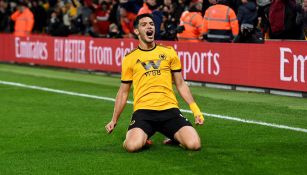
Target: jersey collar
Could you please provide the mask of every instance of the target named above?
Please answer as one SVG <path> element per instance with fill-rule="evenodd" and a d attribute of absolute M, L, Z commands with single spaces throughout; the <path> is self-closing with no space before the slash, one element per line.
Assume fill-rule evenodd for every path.
<path fill-rule="evenodd" d="M 154 47 L 148 50 L 143 49 L 138 46 L 138 50 L 139 49 L 142 51 L 151 51 L 155 49 L 157 45 L 156 42 L 154 46 Z"/>

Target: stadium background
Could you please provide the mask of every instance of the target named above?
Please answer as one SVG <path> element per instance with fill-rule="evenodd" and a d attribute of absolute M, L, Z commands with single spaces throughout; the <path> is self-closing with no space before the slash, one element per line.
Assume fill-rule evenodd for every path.
<path fill-rule="evenodd" d="M 54 38 L 47 36 L 33 36 L 26 38 L 19 38 L 12 35 L 2 34 L 0 42 L 1 49 L 0 80 L 0 168 L 1 174 L 188 174 L 306 174 L 307 153 L 306 130 L 307 103 L 306 98 L 279 96 L 257 93 L 236 91 L 195 86 L 191 86 L 192 93 L 206 117 L 206 125 L 196 128 L 200 134 L 202 140 L 203 148 L 200 152 L 189 152 L 177 147 L 170 147 L 162 144 L 163 136 L 158 134 L 153 139 L 154 145 L 149 149 L 136 154 L 127 154 L 121 146 L 132 111 L 132 105 L 128 105 L 124 112 L 115 132 L 111 135 L 106 134 L 104 126 L 109 120 L 113 111 L 113 103 L 120 81 L 118 73 L 110 74 L 119 70 L 120 57 L 116 60 L 116 55 L 122 55 L 130 49 L 134 41 L 126 40 L 91 39 L 86 37 Z M 225 67 L 221 61 L 235 58 L 223 56 L 239 53 L 235 51 L 230 52 L 223 44 L 212 44 L 204 43 L 204 49 L 198 50 L 194 45 L 184 46 L 179 43 L 166 42 L 162 44 L 177 45 L 182 58 L 190 53 L 192 61 L 195 51 L 200 55 L 212 51 L 221 55 L 217 60 L 220 66 L 220 74 L 214 78 L 218 79 L 225 70 L 236 80 L 244 79 L 244 76 L 250 76 L 252 80 L 257 79 L 257 71 L 252 73 L 245 67 L 249 60 L 258 64 L 261 78 L 274 85 L 276 81 L 286 86 L 276 89 L 284 91 L 295 88 L 295 94 L 302 97 L 305 92 L 306 84 L 303 80 L 306 70 L 299 58 L 305 58 L 307 54 L 303 42 L 278 42 L 266 43 L 260 46 L 254 45 L 231 44 L 226 46 L 233 47 L 237 50 L 260 47 L 276 49 L 259 52 L 263 57 L 253 57 L 255 52 L 251 52 L 240 58 L 244 64 L 233 69 Z M 105 43 L 111 44 L 115 42 L 112 65 L 103 59 L 92 62 L 88 56 L 91 47 L 97 50 L 104 50 Z M 207 85 L 214 81 L 206 81 L 208 68 L 206 65 L 206 75 L 194 75 L 192 66 L 189 73 L 186 69 L 186 77 L 191 79 L 196 78 L 205 78 L 201 82 Z M 55 55 L 54 47 L 56 39 L 59 44 L 63 41 L 63 61 L 59 62 Z M 184 114 L 189 120 L 193 120 L 187 105 L 179 98 L 180 106 Z M 291 77 L 291 81 L 282 81 L 280 71 L 282 60 L 285 66 L 284 78 Z M 280 47 L 286 51 L 286 55 L 281 60 Z M 74 55 L 83 54 L 87 55 L 82 59 L 75 59 Z M 71 47 L 73 43 L 79 43 L 77 51 Z M 297 74 L 292 73 L 294 64 L 298 67 Z M 189 61 L 183 60 L 188 68 Z M 235 72 L 241 71 L 242 78 Z M 45 46 L 50 55 L 46 56 Z M 256 85 L 251 85 L 251 89 L 255 90 Z M 216 67 L 212 66 L 212 76 Z M 259 88 L 266 90 L 272 86 Z M 190 84 L 199 84 L 194 80 Z M 273 59 L 266 56 L 273 54 Z M 270 65 L 277 69 L 269 69 Z M 130 104 L 132 100 L 130 95 Z M 231 83 L 227 84 L 232 87 Z"/>

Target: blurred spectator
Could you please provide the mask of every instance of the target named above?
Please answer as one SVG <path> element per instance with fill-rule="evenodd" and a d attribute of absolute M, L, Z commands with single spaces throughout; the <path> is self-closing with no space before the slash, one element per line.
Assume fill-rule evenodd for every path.
<path fill-rule="evenodd" d="M 0 32 L 10 32 L 9 25 L 9 20 L 11 13 L 8 7 L 8 3 L 2 0 L 0 2 Z"/>
<path fill-rule="evenodd" d="M 0 0 L 0 32 L 13 32 L 14 28 L 26 24 L 25 21 L 14 22 L 11 14 L 17 9 L 17 1 L 19 9 L 26 11 L 29 7 L 33 14 L 34 21 L 33 32 L 38 33 L 47 33 L 54 36 L 66 36 L 72 34 L 80 34 L 84 35 L 89 34 L 94 37 L 109 37 L 113 38 L 124 37 L 134 37 L 133 32 L 133 22 L 137 14 L 150 13 L 153 15 L 156 28 L 156 34 L 155 38 L 159 40 L 178 40 L 186 40 L 197 41 L 197 31 L 194 22 L 194 18 L 191 14 L 196 12 L 192 10 L 189 4 L 197 2 L 202 3 L 202 10 L 197 12 L 204 15 L 202 31 L 205 40 L 217 42 L 233 42 L 235 37 L 235 42 L 253 42 L 258 39 L 264 38 L 281 39 L 303 39 L 307 32 L 307 0 L 15 0 L 11 1 L 5 0 Z M 220 10 L 218 18 L 224 22 L 217 22 L 210 16 L 206 17 L 205 13 L 213 12 L 212 8 Z M 236 27 L 235 13 L 239 21 L 239 27 Z M 255 17 L 255 6 L 258 11 L 258 21 Z M 278 4 L 281 10 L 277 10 L 272 4 Z M 180 27 L 180 17 L 185 30 L 182 34 L 183 27 Z M 238 37 L 236 38 L 236 31 L 240 31 Z M 24 8 L 19 8 L 22 3 Z M 222 6 L 223 3 L 223 7 L 218 8 L 215 6 Z M 256 5 L 251 1 L 256 1 Z M 234 21 L 226 22 L 230 19 Z M 258 32 L 260 27 L 262 32 Z M 15 34 L 20 35 L 19 31 Z M 265 37 L 261 34 L 266 33 Z M 188 21 L 188 19 L 193 19 L 192 21 Z"/>
<path fill-rule="evenodd" d="M 202 31 L 204 39 L 205 39 L 210 42 L 232 42 L 234 38 L 238 35 L 239 31 L 239 27 L 237 18 L 235 13 L 230 7 L 226 5 L 228 3 L 227 0 L 218 0 L 216 5 L 214 5 L 210 7 L 206 10 L 205 15 L 203 21 L 203 27 Z"/>
<path fill-rule="evenodd" d="M 121 38 L 124 36 L 122 36 L 120 31 L 117 25 L 113 23 L 111 25 L 110 23 L 109 29 L 108 38 Z"/>
<path fill-rule="evenodd" d="M 61 10 L 63 15 L 62 17 L 64 26 L 68 28 L 69 30 L 69 34 L 73 32 L 71 32 L 72 30 L 72 19 L 74 16 L 72 15 L 75 15 L 74 9 L 70 10 L 71 4 L 69 3 L 63 4 L 63 6 L 61 2 L 60 4 Z"/>
<path fill-rule="evenodd" d="M 96 9 L 92 15 L 91 14 L 92 28 L 91 36 L 98 37 L 106 37 L 106 36 L 109 32 L 109 24 L 110 26 L 109 17 L 109 13 L 110 13 L 107 2 L 103 1 L 101 3 L 95 6 L 96 8 Z"/>
<path fill-rule="evenodd" d="M 133 36 L 134 30 L 133 23 L 136 17 L 136 14 L 132 13 L 133 12 L 128 12 L 125 8 L 121 7 L 120 8 L 120 21 L 121 25 L 124 35 L 124 37 L 132 38 Z"/>
<path fill-rule="evenodd" d="M 298 12 L 298 5 L 295 0 L 273 0 L 270 6 L 269 16 L 270 28 L 270 38 L 273 39 L 304 39 L 302 33 L 302 27 L 299 23 L 298 25 L 296 20 Z"/>
<path fill-rule="evenodd" d="M 162 10 L 163 16 L 163 20 L 161 26 L 161 40 L 176 40 L 177 38 L 177 33 L 179 28 L 180 31 L 180 26 L 178 29 L 178 24 L 180 23 L 180 19 L 181 15 L 185 8 L 185 4 L 183 2 L 179 2 L 182 4 L 177 3 L 175 0 L 164 0 L 162 6 L 160 7 Z"/>
<path fill-rule="evenodd" d="M 12 20 L 11 19 L 11 14 L 12 14 L 16 11 L 17 7 L 17 2 L 15 1 L 9 1 L 8 5 L 8 9 L 7 10 L 9 11 L 10 15 L 9 19 L 8 17 L 9 23 L 9 32 L 13 33 L 14 31 L 15 22 Z"/>
<path fill-rule="evenodd" d="M 71 34 L 86 34 L 86 32 L 88 32 L 90 25 L 89 19 L 92 12 L 89 6 L 91 3 L 91 1 L 86 1 L 88 0 L 83 1 L 75 0 L 69 0 L 68 3 L 66 3 L 67 8 L 69 12 L 68 15 L 70 22 L 71 20 L 71 24 L 70 31 L 71 29 Z"/>
<path fill-rule="evenodd" d="M 79 11 L 79 9 L 81 6 L 81 5 L 78 0 L 70 0 L 65 3 L 65 9 L 62 10 L 65 11 L 63 17 L 64 24 L 70 29 L 70 33 L 73 34 L 80 34 L 84 30 L 85 26 L 83 25 L 82 16 Z"/>
<path fill-rule="evenodd" d="M 88 34 L 91 29 L 91 25 L 92 25 L 90 20 L 91 18 L 92 13 L 93 15 L 93 10 L 91 9 L 92 5 L 92 2 L 88 0 L 87 0 L 83 2 L 83 5 L 82 5 L 78 8 L 79 14 L 80 12 L 82 24 L 84 27 L 83 31 L 80 33 L 83 35 Z"/>
<path fill-rule="evenodd" d="M 175 19 L 172 14 L 174 13 L 174 6 L 172 2 L 172 0 L 164 0 L 163 3 L 160 8 L 163 14 L 163 23 L 162 25 L 166 23 L 173 23 L 173 22 Z M 160 26 L 163 27 L 165 26 Z"/>
<path fill-rule="evenodd" d="M 138 11 L 138 15 L 146 13 L 151 13 L 157 8 L 157 4 L 156 0 L 145 0 L 145 2 L 143 4 L 142 8 Z"/>
<path fill-rule="evenodd" d="M 161 27 L 162 28 L 164 29 L 166 25 L 175 25 L 179 24 L 179 21 L 180 17 L 181 16 L 176 16 L 177 14 L 174 12 L 180 9 L 177 9 L 178 5 L 170 0 L 164 0 L 162 6 L 160 6 L 161 12 L 162 10 L 163 17 L 163 21 Z M 182 10 L 180 14 L 181 15 L 182 11 L 183 12 Z"/>
<path fill-rule="evenodd" d="M 34 19 L 33 14 L 27 6 L 26 8 L 26 4 L 25 2 L 20 0 L 17 4 L 17 10 L 11 15 L 11 19 L 15 22 L 14 29 L 14 34 L 17 36 L 29 36 L 32 31 L 34 23 Z"/>
<path fill-rule="evenodd" d="M 68 26 L 64 24 L 63 19 L 63 13 L 61 9 L 59 8 L 55 8 L 53 12 L 52 11 L 51 16 L 48 23 L 48 28 L 47 33 L 48 33 L 53 36 L 68 36 L 70 34 L 70 30 Z"/>
<path fill-rule="evenodd" d="M 180 41 L 197 42 L 201 41 L 200 38 L 201 36 L 203 19 L 201 14 L 202 6 L 202 2 L 197 0 L 191 2 L 188 11 L 183 12 L 181 17 L 180 20 L 180 25 L 184 26 L 184 30 L 182 33 L 178 33 L 178 40 Z"/>
<path fill-rule="evenodd" d="M 257 12 L 257 8 L 256 3 L 252 0 L 242 0 L 242 4 L 239 8 L 238 11 L 237 19 L 238 18 L 240 30 L 237 38 L 235 38 L 235 42 L 246 43 L 261 43 L 263 42 L 263 38 L 261 33 L 257 30 L 258 19 Z"/>
<path fill-rule="evenodd" d="M 186 7 L 182 0 L 178 0 L 180 1 L 178 2 L 175 0 L 164 0 L 164 7 L 167 7 L 167 9 L 163 10 L 163 12 L 167 12 L 164 10 L 167 10 L 168 15 L 169 13 L 169 18 L 171 21 L 172 22 L 176 24 L 179 24 L 180 20 L 180 18 L 182 14 L 186 9 Z"/>
<path fill-rule="evenodd" d="M 254 0 L 240 0 L 242 1 L 242 5 L 239 7 L 237 16 L 239 24 L 247 24 L 251 25 L 252 28 L 254 28 L 256 27 L 258 23 L 257 12 L 257 6 Z"/>
<path fill-rule="evenodd" d="M 121 5 L 119 4 L 122 4 L 115 0 L 113 2 L 112 0 L 112 5 L 110 7 L 110 15 L 109 19 L 110 23 L 114 23 L 118 26 L 120 26 L 120 12 L 119 8 Z M 121 1 L 123 0 L 119 0 Z"/>
<path fill-rule="evenodd" d="M 270 27 L 269 20 L 269 12 L 271 1 L 272 0 L 257 0 L 258 10 L 258 17 L 260 18 L 259 21 L 259 26 L 262 33 L 264 39 L 269 39 L 269 25 Z"/>
<path fill-rule="evenodd" d="M 32 5 L 31 10 L 34 16 L 34 23 L 33 32 L 37 33 L 41 33 L 43 32 L 45 27 L 46 27 L 47 21 L 47 13 L 44 7 L 43 6 L 43 1 L 41 0 L 37 0 L 39 1 L 32 1 Z"/>
<path fill-rule="evenodd" d="M 70 1 L 66 1 L 65 6 L 67 10 L 67 14 L 70 16 L 68 17 L 75 18 L 78 16 L 78 9 L 77 9 L 80 5 L 79 1 L 75 0 L 68 0 Z"/>
<path fill-rule="evenodd" d="M 155 39 L 159 40 L 160 39 L 161 39 L 160 31 L 163 20 L 163 13 L 161 7 L 159 7 L 157 1 L 155 0 L 145 0 L 145 3 L 144 1 L 143 6 L 139 11 L 137 15 L 143 14 L 145 13 L 149 13 L 153 15 L 154 22 L 155 26 Z"/>

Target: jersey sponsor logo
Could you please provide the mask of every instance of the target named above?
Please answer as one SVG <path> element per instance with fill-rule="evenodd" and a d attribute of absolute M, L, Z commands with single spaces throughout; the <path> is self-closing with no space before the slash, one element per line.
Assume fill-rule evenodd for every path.
<path fill-rule="evenodd" d="M 147 76 L 152 76 L 150 75 L 154 76 L 161 75 L 161 74 L 160 70 L 150 70 L 152 71 L 145 72 L 146 77 Z"/>
<path fill-rule="evenodd" d="M 161 71 L 159 69 L 162 61 L 166 59 L 166 56 L 164 54 L 160 54 L 159 57 L 160 59 L 156 61 L 150 60 L 146 62 L 143 62 L 138 59 L 137 62 L 138 63 L 140 63 L 147 72 L 144 73 L 146 77 L 149 76 L 154 76 L 161 75 Z M 150 69 L 154 68 L 153 69 L 153 70 Z"/>
<path fill-rule="evenodd" d="M 161 59 L 155 62 L 152 60 L 148 61 L 147 63 L 143 62 L 138 59 L 137 62 L 138 63 L 140 63 L 146 71 L 150 70 L 152 66 L 153 69 L 159 69 L 161 63 Z"/>

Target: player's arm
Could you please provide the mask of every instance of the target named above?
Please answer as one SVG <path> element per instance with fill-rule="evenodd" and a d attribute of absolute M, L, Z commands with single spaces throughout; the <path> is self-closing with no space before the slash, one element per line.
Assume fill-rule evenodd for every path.
<path fill-rule="evenodd" d="M 111 120 L 105 127 L 108 133 L 111 133 L 115 127 L 120 116 L 127 102 L 131 85 L 131 83 L 121 83 L 121 84 L 116 97 L 114 109 L 113 115 Z"/>
<path fill-rule="evenodd" d="M 189 88 L 185 82 L 182 76 L 181 72 L 173 72 L 174 81 L 177 89 L 182 98 L 184 99 L 186 103 L 188 103 L 194 115 L 195 119 L 195 123 L 198 124 L 202 124 L 204 123 L 204 119 L 203 115 L 200 110 L 196 103 L 195 102 L 193 97 Z"/>

